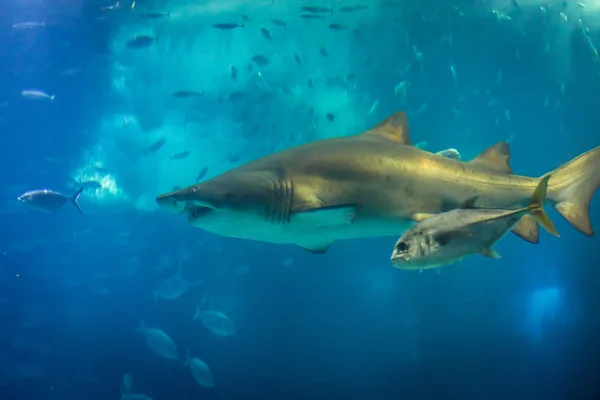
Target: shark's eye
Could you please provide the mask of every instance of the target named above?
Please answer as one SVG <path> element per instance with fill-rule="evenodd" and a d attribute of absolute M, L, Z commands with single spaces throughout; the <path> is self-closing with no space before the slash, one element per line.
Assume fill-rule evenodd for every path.
<path fill-rule="evenodd" d="M 193 187 L 189 190 L 194 193 L 198 190 L 194 187 Z"/>
<path fill-rule="evenodd" d="M 403 242 L 399 242 L 396 247 L 396 250 L 400 252 L 405 252 L 407 251 L 409 246 L 408 245 L 406 242 L 402 241 Z"/>

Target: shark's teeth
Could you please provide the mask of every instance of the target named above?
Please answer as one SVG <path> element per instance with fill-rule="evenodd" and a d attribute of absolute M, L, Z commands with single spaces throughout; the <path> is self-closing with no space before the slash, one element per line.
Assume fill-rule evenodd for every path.
<path fill-rule="evenodd" d="M 188 220 L 193 220 L 197 219 L 201 217 L 207 213 L 212 210 L 212 209 L 208 207 L 196 206 L 189 206 L 187 207 L 188 215 Z"/>

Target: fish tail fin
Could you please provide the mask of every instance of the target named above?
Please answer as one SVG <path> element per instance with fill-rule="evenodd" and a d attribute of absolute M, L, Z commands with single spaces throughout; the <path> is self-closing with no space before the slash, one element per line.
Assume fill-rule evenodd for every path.
<path fill-rule="evenodd" d="M 241 25 L 242 29 L 245 29 L 245 25 L 243 22 Z"/>
<path fill-rule="evenodd" d="M 71 200 L 72 202 L 79 212 L 79 213 L 83 215 L 83 213 L 78 203 L 78 200 L 80 196 L 84 189 L 82 186 L 71 198 Z"/>
<path fill-rule="evenodd" d="M 594 236 L 594 231 L 589 216 L 589 210 L 591 201 L 594 194 L 600 185 L 600 146 L 577 157 L 561 166 L 547 175 L 551 176 L 548 188 L 548 198 L 558 212 L 574 227 L 587 236 Z"/>
<path fill-rule="evenodd" d="M 555 236 L 560 237 L 549 217 L 543 209 L 543 205 L 545 201 L 547 193 L 548 186 L 548 182 L 550 178 L 550 174 L 541 179 L 531 199 L 528 207 L 536 221 L 546 229 L 550 233 Z"/>
<path fill-rule="evenodd" d="M 48 98 L 52 101 L 56 98 L 56 95 L 52 95 Z"/>

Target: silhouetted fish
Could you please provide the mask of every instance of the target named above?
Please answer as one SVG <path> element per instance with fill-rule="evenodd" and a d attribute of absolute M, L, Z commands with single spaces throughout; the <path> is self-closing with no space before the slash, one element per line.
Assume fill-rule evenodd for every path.
<path fill-rule="evenodd" d="M 268 64 L 269 62 L 267 57 L 263 55 L 255 55 L 251 60 L 258 65 L 263 66 L 269 65 Z"/>
<path fill-rule="evenodd" d="M 229 30 L 241 27 L 242 28 L 244 28 L 244 24 L 230 23 L 222 23 L 218 24 L 213 24 L 213 27 L 224 30 Z"/>
<path fill-rule="evenodd" d="M 148 47 L 158 40 L 158 35 L 154 37 L 152 36 L 145 35 L 141 35 L 133 38 L 126 42 L 126 46 L 131 49 L 143 49 Z"/>

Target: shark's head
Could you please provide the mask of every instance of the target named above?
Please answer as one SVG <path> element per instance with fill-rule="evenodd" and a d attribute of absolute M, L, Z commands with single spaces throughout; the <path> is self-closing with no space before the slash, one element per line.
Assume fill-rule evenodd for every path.
<path fill-rule="evenodd" d="M 163 209 L 176 213 L 186 213 L 191 224 L 211 232 L 230 237 L 251 238 L 259 233 L 250 233 L 260 230 L 265 224 L 273 210 L 273 205 L 284 199 L 278 199 L 279 192 L 273 180 L 269 178 L 269 174 L 259 171 L 242 171 L 232 170 L 207 181 L 178 190 L 158 196 L 156 200 L 158 205 Z"/>

